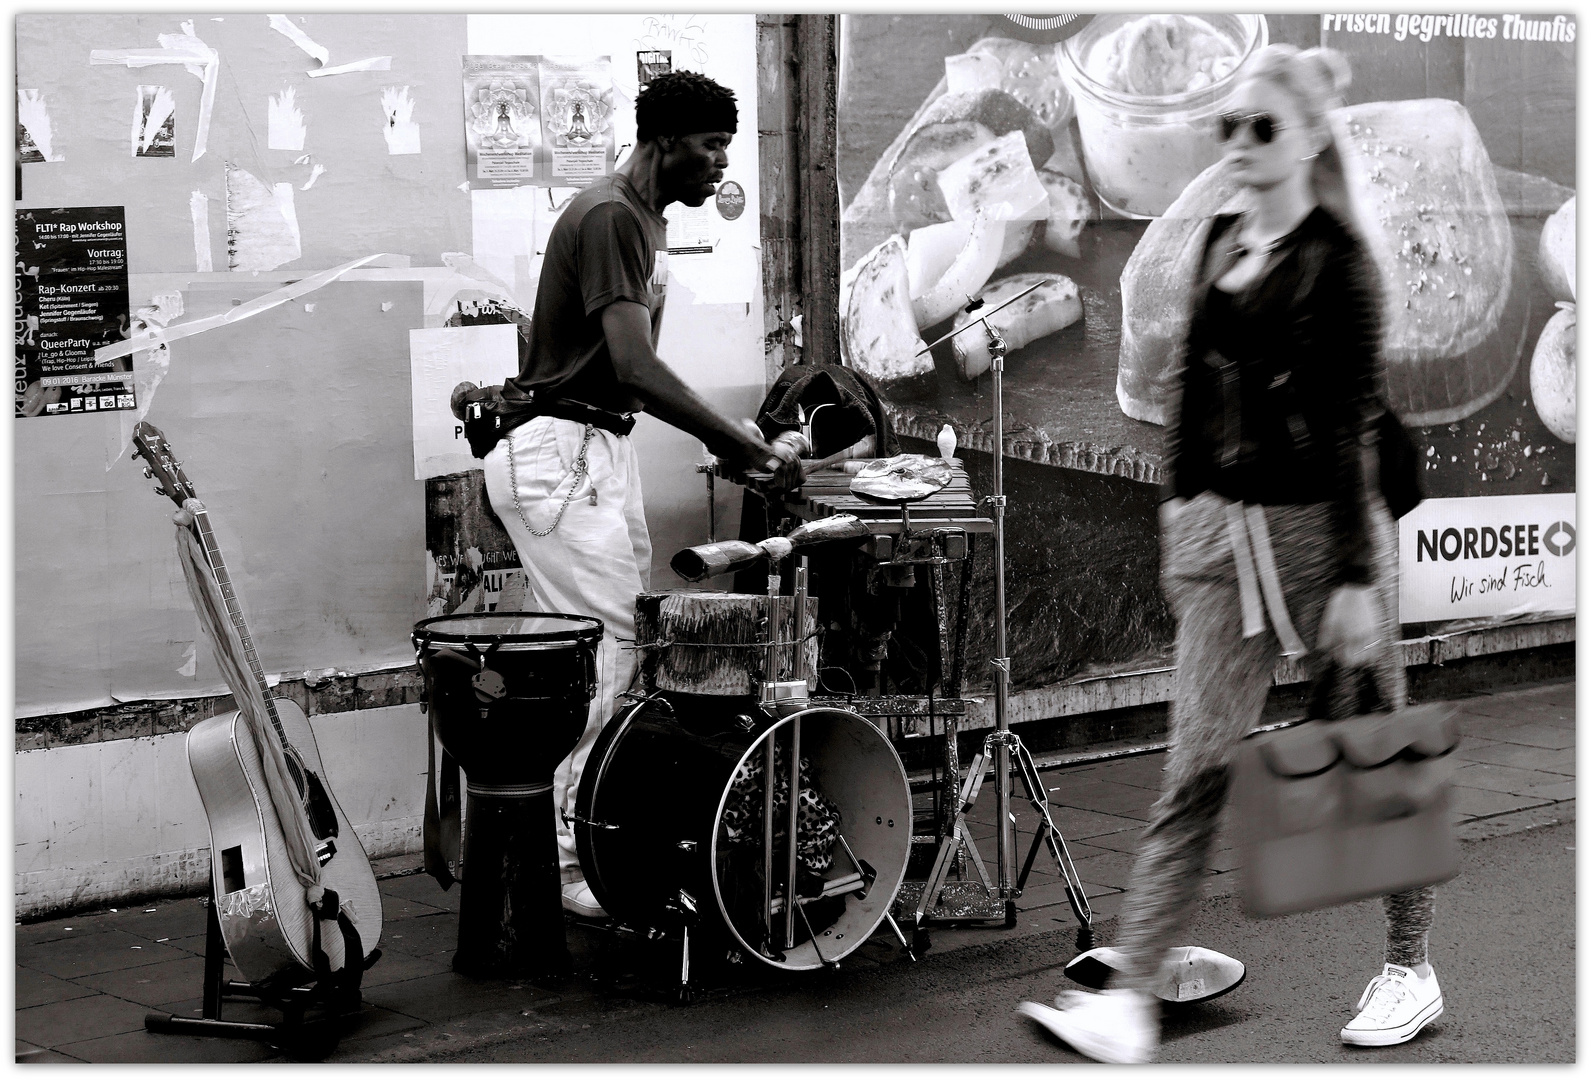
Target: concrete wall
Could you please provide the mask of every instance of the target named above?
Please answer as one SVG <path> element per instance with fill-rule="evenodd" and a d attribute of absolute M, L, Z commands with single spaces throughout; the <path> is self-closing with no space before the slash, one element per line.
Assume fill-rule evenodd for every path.
<path fill-rule="evenodd" d="M 143 896 L 195 894 L 208 887 L 210 858 L 208 825 L 185 756 L 185 731 L 155 736 L 24 751 L 15 754 L 14 872 L 16 912 L 19 917 L 100 906 Z M 371 859 L 419 850 L 425 787 L 427 722 L 416 704 L 311 717 L 328 783 Z"/>

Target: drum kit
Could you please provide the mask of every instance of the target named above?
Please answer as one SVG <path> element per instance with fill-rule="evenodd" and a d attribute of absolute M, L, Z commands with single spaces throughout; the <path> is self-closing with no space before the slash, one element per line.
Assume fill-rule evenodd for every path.
<path fill-rule="evenodd" d="M 586 882 L 618 931 L 679 944 L 677 997 L 689 1001 L 699 984 L 691 965 L 706 957 L 799 972 L 835 966 L 885 925 L 909 955 L 927 945 L 923 929 L 953 868 L 973 863 L 989 902 L 970 917 L 1014 924 L 1015 899 L 1043 842 L 1061 867 L 1069 900 L 1086 934 L 1092 914 L 1030 757 L 1007 724 L 1001 454 L 995 453 L 995 728 L 963 776 L 951 776 L 954 811 L 943 815 L 932 873 L 902 906 L 914 823 L 912 787 L 897 748 L 877 719 L 843 707 L 844 699 L 812 700 L 818 665 L 816 598 L 808 595 L 808 548 L 876 542 L 877 525 L 841 512 L 760 542 L 720 541 L 680 551 L 671 564 L 689 582 L 767 562 L 768 593 L 658 592 L 637 597 L 637 642 L 643 692 L 621 694 L 622 705 L 597 738 L 584 769 L 571 824 Z M 472 974 L 556 979 L 570 970 L 560 902 L 551 790 L 553 770 L 579 741 L 594 690 L 599 621 L 574 615 L 500 612 L 430 618 L 416 625 L 413 639 L 437 736 L 469 778 L 457 970 Z M 914 530 L 910 508 L 944 489 L 954 473 L 947 460 L 908 453 L 847 468 L 851 496 L 898 513 L 897 560 L 917 549 L 940 551 L 952 529 Z M 995 781 L 999 877 L 992 883 L 964 825 L 992 758 Z M 1017 764 L 1040 822 L 1025 868 L 1015 876 L 1011 765 Z M 1005 345 L 986 314 L 967 325 L 984 325 L 994 358 L 996 446 L 1001 422 L 998 387 Z M 910 912 L 910 939 L 894 916 Z"/>

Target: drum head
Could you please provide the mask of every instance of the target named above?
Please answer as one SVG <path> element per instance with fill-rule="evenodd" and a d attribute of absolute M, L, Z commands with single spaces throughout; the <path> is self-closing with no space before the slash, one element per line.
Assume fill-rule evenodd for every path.
<path fill-rule="evenodd" d="M 671 909 L 682 887 L 695 898 L 702 916 L 701 933 L 693 929 L 692 942 L 722 942 L 772 966 L 793 970 L 815 970 L 858 949 L 882 923 L 905 875 L 912 831 L 910 794 L 905 772 L 887 736 L 862 717 L 837 709 L 811 709 L 781 720 L 767 715 L 752 700 L 664 694 L 620 712 L 597 739 L 582 778 L 574 830 L 585 878 L 605 910 L 631 927 L 670 929 L 677 923 Z M 829 865 L 797 885 L 810 888 L 816 878 L 843 885 L 858 872 L 844 846 L 863 864 L 871 883 L 862 896 L 848 889 L 805 907 L 816 942 L 801 933 L 793 949 L 782 949 L 783 915 L 775 915 L 776 948 L 765 951 L 762 823 L 760 818 L 761 766 L 771 739 L 787 773 L 790 739 L 799 716 L 804 783 L 818 794 L 826 811 L 838 811 L 838 837 L 828 847 Z M 775 814 L 774 890 L 782 896 L 788 871 L 786 831 Z M 736 780 L 742 768 L 756 775 Z M 748 829 L 748 804 L 755 818 Z M 797 837 L 810 836 L 803 824 Z"/>
<path fill-rule="evenodd" d="M 603 631 L 603 622 L 593 617 L 556 613 L 522 612 L 485 612 L 447 615 L 423 620 L 414 626 L 416 645 L 427 640 L 442 644 L 472 642 L 483 645 L 494 642 L 517 643 L 565 642 L 577 640 L 599 640 Z"/>
<path fill-rule="evenodd" d="M 799 943 L 787 951 L 776 937 L 772 957 L 763 951 L 765 931 L 761 907 L 761 893 L 761 838 L 748 845 L 730 843 L 730 790 L 726 788 L 714 821 L 713 884 L 720 915 L 744 951 L 770 965 L 790 970 L 814 970 L 845 957 L 866 942 L 887 915 L 906 873 L 912 830 L 910 790 L 904 767 L 887 737 L 867 719 L 843 710 L 816 707 L 782 719 L 753 743 L 741 758 L 742 768 L 765 761 L 769 741 L 784 748 L 775 758 L 783 764 L 796 722 L 800 727 L 801 757 L 809 761 L 813 789 L 839 816 L 839 838 L 833 843 L 831 864 L 816 877 L 837 885 L 858 872 L 875 875 L 865 894 L 846 892 L 803 908 L 813 915 L 803 922 L 798 915 Z M 773 881 L 782 894 L 788 871 L 788 847 L 776 841 Z M 819 904 L 843 902 L 843 910 L 825 926 L 833 911 L 824 914 Z M 751 867 L 737 847 L 751 847 Z M 805 929 L 809 924 L 814 933 L 806 941 Z M 774 922 L 782 930 L 782 914 Z"/>

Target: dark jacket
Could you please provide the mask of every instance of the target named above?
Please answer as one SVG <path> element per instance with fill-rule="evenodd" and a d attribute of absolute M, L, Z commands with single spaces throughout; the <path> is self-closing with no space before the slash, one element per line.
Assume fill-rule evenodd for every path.
<path fill-rule="evenodd" d="M 1184 355 L 1180 399 L 1167 430 L 1165 496 L 1191 497 L 1209 489 L 1230 499 L 1261 505 L 1331 502 L 1343 582 L 1369 583 L 1372 560 L 1364 447 L 1374 445 L 1374 427 L 1382 409 L 1381 296 L 1378 274 L 1359 240 L 1325 209 L 1317 207 L 1279 244 L 1262 278 L 1233 296 L 1212 296 L 1213 285 L 1235 263 L 1236 214 L 1215 217 L 1206 236 Z"/>

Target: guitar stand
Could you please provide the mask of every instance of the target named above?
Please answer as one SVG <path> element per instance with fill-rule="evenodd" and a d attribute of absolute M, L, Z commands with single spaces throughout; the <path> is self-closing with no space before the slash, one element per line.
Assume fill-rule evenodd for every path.
<path fill-rule="evenodd" d="M 201 1019 L 151 1011 L 145 1015 L 145 1030 L 157 1034 L 172 1034 L 260 1041 L 280 1048 L 289 1058 L 299 1061 L 320 1061 L 334 1050 L 340 1038 L 339 1020 L 358 1011 L 363 1004 L 358 992 L 339 994 L 314 985 L 276 986 L 225 978 L 226 949 L 212 889 L 205 899 L 207 925 Z M 284 1018 L 276 1024 L 222 1020 L 223 1002 L 229 999 L 255 1000 L 279 1010 Z M 381 955 L 379 948 L 364 962 L 367 971 Z"/>

